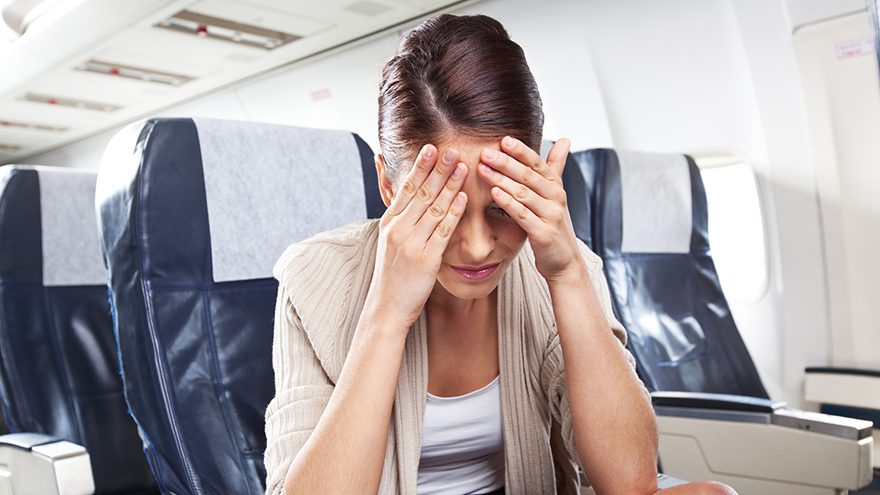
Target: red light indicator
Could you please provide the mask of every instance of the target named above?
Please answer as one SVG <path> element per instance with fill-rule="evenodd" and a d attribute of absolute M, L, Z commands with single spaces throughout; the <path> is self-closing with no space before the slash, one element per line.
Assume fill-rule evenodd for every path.
<path fill-rule="evenodd" d="M 120 74 L 119 70 L 115 68 L 112 68 L 109 72 L 109 74 L 115 76 L 119 76 Z"/>
<path fill-rule="evenodd" d="M 200 36 L 207 36 L 208 34 L 208 30 L 206 26 L 200 25 L 196 30 L 196 34 Z"/>

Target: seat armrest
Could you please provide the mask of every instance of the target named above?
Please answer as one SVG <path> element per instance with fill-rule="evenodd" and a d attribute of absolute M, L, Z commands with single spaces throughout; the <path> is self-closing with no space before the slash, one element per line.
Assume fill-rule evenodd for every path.
<path fill-rule="evenodd" d="M 60 441 L 61 439 L 53 436 L 37 433 L 25 432 L 27 433 L 12 433 L 0 436 L 0 446 L 8 446 L 17 447 L 26 450 L 31 450 L 35 447 Z"/>
<path fill-rule="evenodd" d="M 785 402 L 753 397 L 723 394 L 688 392 L 656 391 L 658 392 L 651 392 L 652 402 L 655 407 L 671 407 L 737 411 L 742 412 L 755 412 L 770 413 L 786 406 Z"/>
<path fill-rule="evenodd" d="M 772 423 L 772 416 L 774 412 L 785 408 L 786 403 L 751 397 L 731 395 L 689 392 L 663 392 L 651 392 L 652 401 L 655 412 L 658 416 L 668 416 L 712 420 L 768 424 Z"/>
<path fill-rule="evenodd" d="M 688 481 L 715 480 L 727 483 L 740 493 L 787 495 L 811 495 L 840 493 L 843 489 L 856 490 L 870 483 L 872 477 L 873 443 L 868 422 L 849 423 L 849 418 L 836 418 L 816 413 L 807 413 L 779 408 L 770 413 L 742 411 L 726 413 L 720 410 L 658 407 L 657 418 L 660 460 L 664 472 Z M 662 414 L 669 410 L 676 414 Z"/>
<path fill-rule="evenodd" d="M 749 397 L 729 395 L 682 392 L 652 392 L 652 400 L 657 415 L 713 420 L 771 424 L 858 440 L 871 436 L 872 423 L 868 421 L 786 408 L 786 402 Z"/>
<path fill-rule="evenodd" d="M 823 404 L 832 404 L 865 409 L 880 410 L 880 372 L 876 371 L 847 368 L 813 367 L 806 369 L 805 380 L 805 400 Z"/>
<path fill-rule="evenodd" d="M 15 494 L 24 494 L 37 493 L 51 495 L 90 495 L 94 493 L 94 485 L 89 454 L 84 447 L 70 442 L 46 435 L 34 433 L 16 433 L 0 436 L 0 493 Z"/>

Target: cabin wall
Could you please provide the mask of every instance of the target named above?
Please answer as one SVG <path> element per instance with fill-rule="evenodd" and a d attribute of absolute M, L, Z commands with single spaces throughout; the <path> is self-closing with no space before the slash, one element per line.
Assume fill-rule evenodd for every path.
<path fill-rule="evenodd" d="M 868 13 L 863 11 L 807 25 L 795 31 L 794 39 L 807 95 L 812 147 L 817 167 L 818 191 L 823 226 L 830 316 L 833 338 L 831 342 L 831 361 L 834 366 L 880 369 L 880 333 L 876 330 L 880 317 L 880 258 L 876 255 L 880 237 L 880 170 L 877 165 L 880 154 L 880 79 L 875 52 L 864 48 L 853 48 L 871 40 L 873 34 Z"/>
<path fill-rule="evenodd" d="M 524 48 L 544 99 L 546 138 L 570 137 L 574 150 L 608 146 L 667 153 L 719 147 L 736 148 L 751 157 L 757 169 L 767 217 L 770 252 L 770 290 L 756 303 L 733 305 L 734 316 L 772 397 L 802 406 L 803 367 L 828 364 L 830 357 L 826 287 L 816 179 L 803 93 L 792 41 L 793 25 L 856 10 L 861 0 L 824 1 L 810 0 L 617 0 L 559 0 L 540 2 L 524 0 L 486 0 L 464 10 L 496 16 Z M 376 150 L 376 93 L 382 66 L 394 52 L 400 33 L 391 33 L 329 57 L 287 69 L 159 113 L 163 116 L 193 116 L 240 119 L 284 124 L 345 129 L 357 132 Z M 34 163 L 97 169 L 109 133 L 32 159 Z"/>

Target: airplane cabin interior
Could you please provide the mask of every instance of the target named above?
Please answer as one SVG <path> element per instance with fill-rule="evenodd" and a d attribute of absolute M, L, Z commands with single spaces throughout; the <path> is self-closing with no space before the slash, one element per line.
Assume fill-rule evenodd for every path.
<path fill-rule="evenodd" d="M 543 154 L 560 138 L 572 143 L 562 178 L 576 236 L 603 260 L 613 311 L 625 328 L 639 377 L 651 393 L 659 434 L 660 484 L 715 479 L 745 495 L 880 494 L 880 273 L 880 0 L 126 0 L 0 0 L 0 382 L 5 435 L 0 436 L 0 494 L 265 494 L 265 411 L 275 392 L 272 344 L 278 282 L 272 268 L 287 246 L 357 220 L 380 218 L 386 210 L 377 186 L 377 98 L 383 65 L 393 56 L 403 33 L 436 14 L 484 14 L 499 20 L 523 50 L 540 91 L 544 111 Z M 595 493 L 583 473 L 581 494 Z"/>

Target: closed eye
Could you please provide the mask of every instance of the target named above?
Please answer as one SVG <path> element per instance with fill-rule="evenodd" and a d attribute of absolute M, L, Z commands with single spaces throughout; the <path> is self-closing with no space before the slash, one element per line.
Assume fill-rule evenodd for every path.
<path fill-rule="evenodd" d="M 489 205 L 488 209 L 490 213 L 503 217 L 509 217 L 509 215 L 505 210 L 495 203 L 494 202 Z"/>

